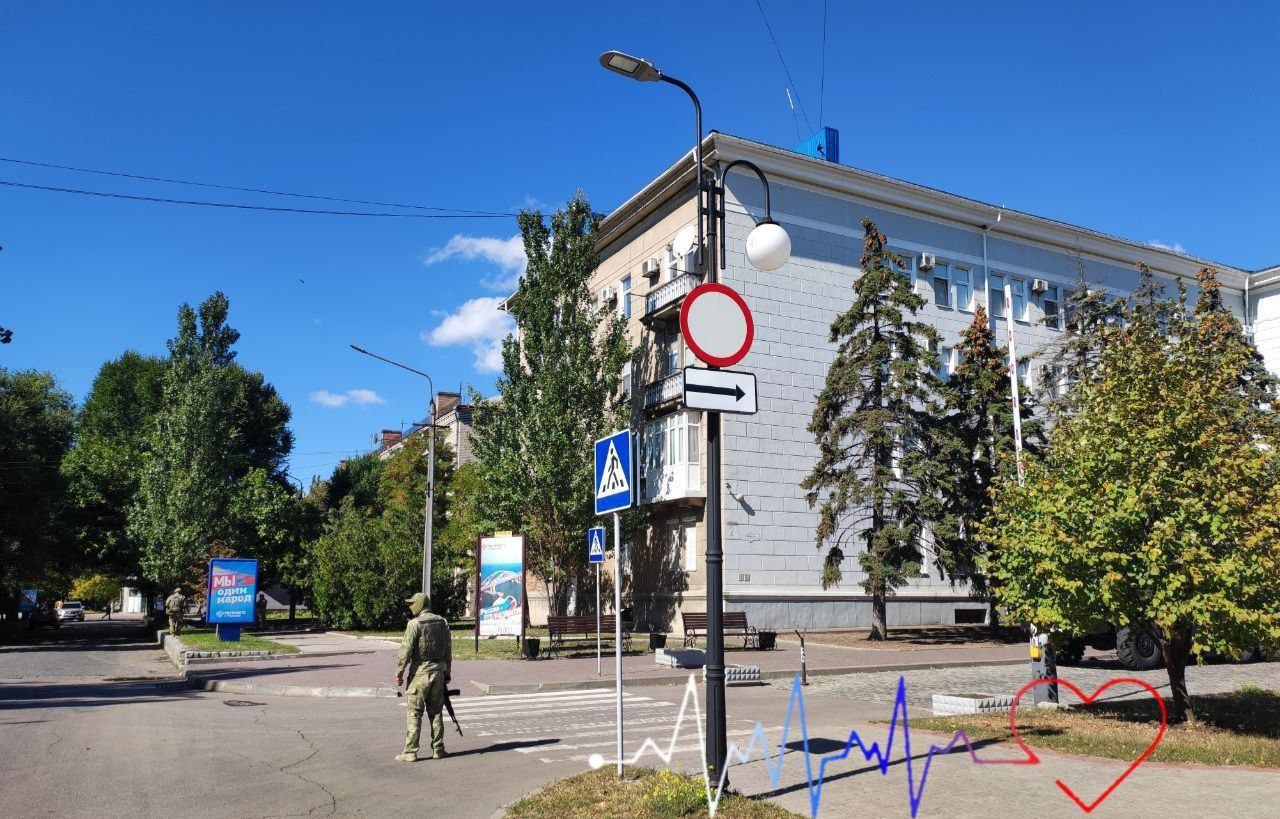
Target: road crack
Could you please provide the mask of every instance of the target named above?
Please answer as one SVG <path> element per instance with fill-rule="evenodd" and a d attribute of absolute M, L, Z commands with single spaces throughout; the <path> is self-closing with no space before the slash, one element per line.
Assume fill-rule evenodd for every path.
<path fill-rule="evenodd" d="M 278 767 L 278 771 L 282 774 L 292 776 L 323 791 L 328 799 L 328 812 L 319 816 L 337 816 L 337 803 L 336 796 L 321 782 L 291 770 L 315 757 L 321 749 L 300 729 L 286 727 L 263 721 L 261 714 L 255 716 L 253 721 L 255 725 L 271 728 L 294 733 L 310 748 L 310 752 L 303 757 L 292 762 Z M 319 804 L 309 809 L 306 813 L 286 814 L 272 814 L 271 817 L 282 816 L 296 817 L 305 816 L 315 816 L 317 810 L 321 810 L 325 805 Z M 267 816 L 259 819 L 268 819 Z"/>

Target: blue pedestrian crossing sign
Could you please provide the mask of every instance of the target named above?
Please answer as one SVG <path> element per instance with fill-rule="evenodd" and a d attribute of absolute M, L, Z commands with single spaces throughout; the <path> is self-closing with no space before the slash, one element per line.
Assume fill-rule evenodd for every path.
<path fill-rule="evenodd" d="M 603 563 L 605 554 L 605 541 L 606 531 L 603 526 L 597 526 L 588 530 L 588 548 L 589 564 Z"/>
<path fill-rule="evenodd" d="M 633 489 L 634 481 L 631 434 L 629 430 L 623 430 L 596 441 L 594 445 L 595 465 L 595 511 L 597 515 L 628 509 L 634 501 Z"/>

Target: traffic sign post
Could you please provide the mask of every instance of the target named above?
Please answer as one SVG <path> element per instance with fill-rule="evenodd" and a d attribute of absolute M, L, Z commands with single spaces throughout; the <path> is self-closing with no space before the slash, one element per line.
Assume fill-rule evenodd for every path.
<path fill-rule="evenodd" d="M 755 414 L 757 410 L 756 378 L 753 373 L 692 367 L 685 367 L 683 372 L 684 378 L 684 402 L 687 408 L 739 414 Z"/>
<path fill-rule="evenodd" d="M 615 571 L 614 592 L 615 602 L 616 749 L 617 775 L 620 781 L 623 774 L 623 739 L 622 652 L 621 576 L 622 568 L 619 512 L 628 508 L 635 502 L 634 460 L 630 430 L 622 430 L 599 440 L 594 443 L 595 469 L 595 511 L 598 516 L 612 512 L 614 527 Z"/>
<path fill-rule="evenodd" d="M 596 603 L 595 607 L 597 618 L 597 676 L 602 676 L 601 645 L 601 636 L 600 632 L 601 620 L 600 597 L 600 571 L 604 558 L 604 542 L 606 534 L 604 526 L 596 526 L 588 530 L 588 555 L 589 563 L 594 565 L 596 584 Z"/>

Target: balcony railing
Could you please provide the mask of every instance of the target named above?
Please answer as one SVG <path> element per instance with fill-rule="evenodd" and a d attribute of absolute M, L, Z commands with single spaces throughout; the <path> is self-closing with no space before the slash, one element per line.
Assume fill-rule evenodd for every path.
<path fill-rule="evenodd" d="M 701 283 L 701 276 L 691 273 L 682 273 L 651 292 L 646 297 L 646 305 L 645 320 L 651 320 L 661 318 L 675 311 L 684 297 L 695 287 Z"/>
<path fill-rule="evenodd" d="M 645 409 L 652 409 L 683 398 L 683 371 L 677 371 L 646 385 L 645 390 Z"/>

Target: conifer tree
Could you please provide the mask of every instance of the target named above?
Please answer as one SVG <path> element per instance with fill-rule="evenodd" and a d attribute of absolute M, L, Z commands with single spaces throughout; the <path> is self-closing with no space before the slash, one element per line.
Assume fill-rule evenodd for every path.
<path fill-rule="evenodd" d="M 921 561 L 920 537 L 927 523 L 941 518 L 941 499 L 945 474 L 937 454 L 946 447 L 944 428 L 935 421 L 941 415 L 935 347 L 940 337 L 934 328 L 913 318 L 923 302 L 885 245 L 886 238 L 869 219 L 864 219 L 864 252 L 851 306 L 834 321 L 829 338 L 838 348 L 809 425 L 819 447 L 819 459 L 803 484 L 810 507 L 818 507 L 817 547 L 827 549 L 822 579 L 824 588 L 841 582 L 846 553 L 856 552 L 864 589 L 872 598 L 872 640 L 887 638 L 886 597 L 919 572 Z"/>
<path fill-rule="evenodd" d="M 988 586 L 979 565 L 983 545 L 973 536 L 978 524 L 988 518 L 993 500 L 991 491 L 998 478 L 1017 476 L 1012 400 L 1007 349 L 997 345 L 985 307 L 978 305 L 973 319 L 956 348 L 959 362 L 945 389 L 950 448 L 946 451 L 950 472 L 949 490 L 943 502 L 947 517 L 932 532 L 941 570 L 953 581 L 969 581 L 974 594 L 984 594 Z M 1024 458 L 1035 457 L 1042 447 L 1042 430 L 1025 387 L 1020 387 L 1020 410 Z M 995 626 L 994 605 L 991 622 Z"/>
<path fill-rule="evenodd" d="M 1111 300 L 1105 290 L 1089 280 L 1084 260 L 1076 260 L 1077 279 L 1074 287 L 1063 293 L 1062 311 L 1065 322 L 1062 336 L 1046 349 L 1047 363 L 1044 368 L 1049 377 L 1042 378 L 1042 402 L 1051 418 L 1055 419 L 1072 411 L 1079 383 L 1090 377 L 1106 345 L 1109 330 L 1117 323 L 1125 308 L 1125 301 Z"/>
<path fill-rule="evenodd" d="M 620 389 L 620 373 L 630 351 L 619 314 L 598 304 L 586 285 L 597 264 L 596 244 L 599 219 L 581 193 L 547 223 L 541 213 L 524 211 L 519 218 L 528 265 L 509 306 L 518 331 L 503 344 L 503 373 L 497 381 L 499 399 L 487 401 L 476 395 L 472 444 L 480 466 L 478 481 L 482 505 L 497 525 L 525 534 L 525 566 L 546 585 L 551 612 L 565 613 L 571 589 L 587 581 L 588 567 L 581 554 L 583 532 L 595 523 L 592 441 L 626 424 L 626 408 Z"/>

